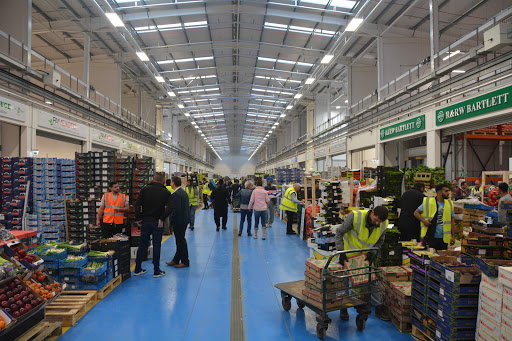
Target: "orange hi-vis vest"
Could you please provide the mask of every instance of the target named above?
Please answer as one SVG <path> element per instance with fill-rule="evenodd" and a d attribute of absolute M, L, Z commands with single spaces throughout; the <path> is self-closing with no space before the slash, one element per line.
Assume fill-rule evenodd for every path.
<path fill-rule="evenodd" d="M 104 200 L 105 206 L 104 211 L 103 222 L 105 223 L 124 224 L 124 212 L 115 212 L 115 209 L 120 209 L 124 207 L 125 198 L 125 194 L 119 193 L 116 201 L 114 202 L 113 196 L 111 192 L 104 194 Z"/>

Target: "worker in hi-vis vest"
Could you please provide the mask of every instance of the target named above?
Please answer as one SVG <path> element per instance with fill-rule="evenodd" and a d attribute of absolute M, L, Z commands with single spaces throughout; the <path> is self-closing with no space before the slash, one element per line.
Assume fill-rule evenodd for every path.
<path fill-rule="evenodd" d="M 197 187 L 192 186 L 192 182 L 190 178 L 187 181 L 187 187 L 185 188 L 185 192 L 187 193 L 189 201 L 189 207 L 190 211 L 189 216 L 189 221 L 190 227 L 189 225 L 190 230 L 194 230 L 195 216 L 195 214 L 198 202 L 197 203 L 198 191 Z"/>
<path fill-rule="evenodd" d="M 371 248 L 380 248 L 384 242 L 386 231 L 388 224 L 388 211 L 386 207 L 382 206 L 378 206 L 371 210 L 357 210 L 353 211 L 348 215 L 342 224 L 337 226 L 335 230 L 336 251 L 344 251 Z M 375 312 L 375 316 L 385 321 L 390 321 L 389 313 L 384 304 L 380 290 L 379 290 L 377 281 L 373 281 L 371 291 L 371 304 L 376 306 Z M 344 267 L 348 257 L 353 256 L 359 253 L 346 253 L 340 255 L 339 261 Z M 340 319 L 345 320 L 350 319 L 346 308 L 340 310 Z M 377 251 L 366 252 L 366 259 L 369 260 L 376 255 Z"/>
<path fill-rule="evenodd" d="M 171 179 L 167 179 L 166 182 L 166 187 L 169 191 L 170 192 L 172 193 L 170 194 L 174 193 L 174 191 L 171 186 Z"/>
<path fill-rule="evenodd" d="M 121 233 L 124 225 L 124 219 L 125 213 L 129 211 L 129 200 L 128 195 L 120 193 L 120 188 L 118 182 L 109 183 L 110 192 L 104 194 L 102 197 L 99 210 L 97 216 L 97 226 L 101 228 L 103 238 L 109 238 L 118 233 Z"/>
<path fill-rule="evenodd" d="M 286 212 L 287 220 L 287 230 L 286 234 L 295 234 L 292 228 L 293 221 L 296 213 L 297 213 L 297 204 L 305 202 L 303 198 L 302 202 L 297 199 L 297 193 L 300 189 L 301 185 L 296 183 L 291 187 L 289 187 L 285 192 L 281 204 L 279 208 Z"/>
<path fill-rule="evenodd" d="M 436 186 L 436 197 L 425 197 L 421 206 L 415 211 L 414 216 L 421 222 L 421 236 L 423 243 L 437 250 L 447 250 L 448 244 L 452 245 L 455 243 L 454 224 L 454 213 L 453 202 L 448 199 L 450 195 L 450 189 L 448 185 L 444 184 L 440 184 Z"/>
<path fill-rule="evenodd" d="M 209 210 L 208 199 L 211 193 L 211 191 L 209 187 L 208 182 L 206 178 L 204 178 L 203 181 L 202 191 L 203 205 L 203 210 Z"/>
<path fill-rule="evenodd" d="M 480 179 L 475 181 L 475 186 L 471 188 L 471 192 L 470 193 L 472 197 L 481 197 L 482 195 L 482 188 Z"/>

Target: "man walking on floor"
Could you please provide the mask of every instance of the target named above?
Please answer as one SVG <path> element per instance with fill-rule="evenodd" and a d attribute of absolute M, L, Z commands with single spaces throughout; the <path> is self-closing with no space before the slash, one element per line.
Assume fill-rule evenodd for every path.
<path fill-rule="evenodd" d="M 269 197 L 272 199 L 268 202 L 268 216 L 267 227 L 271 228 L 274 221 L 275 213 L 275 209 L 277 202 L 277 201 L 276 197 L 272 195 L 274 193 L 269 193 Z M 264 189 L 268 191 L 276 191 L 276 186 L 273 185 L 273 180 L 272 176 L 267 178 L 267 183 Z"/>
<path fill-rule="evenodd" d="M 449 200 L 450 192 L 450 188 L 445 184 L 440 184 L 436 186 L 436 197 L 425 197 L 422 203 L 415 212 L 414 215 L 421 224 L 421 237 L 424 241 L 423 244 L 427 244 L 431 248 L 438 250 L 447 250 L 448 244 L 452 245 L 455 243 L 454 216 L 453 202 Z"/>
<path fill-rule="evenodd" d="M 150 236 L 153 235 L 153 253 L 154 277 L 160 277 L 166 274 L 160 270 L 160 261 L 161 243 L 164 226 L 164 222 L 166 218 L 171 212 L 171 198 L 172 194 L 168 191 L 164 185 L 164 175 L 161 173 L 155 173 L 154 180 L 141 189 L 135 205 L 135 216 L 141 229 L 141 238 L 136 257 L 136 264 L 134 274 L 136 276 L 145 274 L 146 270 L 141 268 L 142 261 L 150 242 Z"/>
<path fill-rule="evenodd" d="M 102 238 L 109 238 L 118 233 L 121 233 L 124 226 L 124 213 L 129 211 L 128 196 L 120 193 L 120 189 L 117 182 L 112 182 L 109 184 L 110 192 L 104 194 L 101 201 L 97 217 L 97 226 L 101 228 Z"/>
<path fill-rule="evenodd" d="M 176 267 L 177 268 L 182 268 L 189 267 L 188 248 L 185 236 L 186 230 L 190 220 L 190 212 L 189 197 L 185 191 L 181 187 L 181 178 L 174 176 L 171 180 L 171 185 L 174 190 L 171 201 L 172 205 L 172 210 L 170 218 L 171 223 L 174 228 L 174 231 L 176 243 L 176 252 L 172 262 L 166 262 L 167 265 Z"/>
<path fill-rule="evenodd" d="M 294 219 L 297 212 L 297 204 L 304 202 L 304 198 L 302 201 L 297 200 L 297 191 L 299 191 L 301 186 L 297 182 L 293 186 L 287 189 L 283 197 L 280 207 L 280 209 L 286 211 L 287 219 L 287 230 L 286 234 L 289 235 L 295 234 L 292 228 Z"/>
<path fill-rule="evenodd" d="M 230 194 L 224 185 L 223 179 L 219 179 L 216 187 L 213 191 L 211 195 L 211 199 L 213 200 L 214 214 L 214 219 L 216 226 L 216 231 L 220 231 L 221 221 L 222 217 L 222 229 L 227 230 L 228 203 L 230 206 L 231 204 Z"/>
<path fill-rule="evenodd" d="M 192 186 L 192 182 L 191 179 L 188 179 L 187 182 L 186 192 L 188 196 L 189 204 L 189 212 L 190 230 L 194 231 L 195 218 L 195 214 L 197 207 L 198 188 Z"/>

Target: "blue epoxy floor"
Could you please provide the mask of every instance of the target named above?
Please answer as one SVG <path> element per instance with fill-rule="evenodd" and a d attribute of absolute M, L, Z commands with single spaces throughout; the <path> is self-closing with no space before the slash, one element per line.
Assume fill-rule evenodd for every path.
<path fill-rule="evenodd" d="M 152 277 L 152 265 L 149 260 L 142 265 L 149 273 L 124 282 L 86 314 L 76 325 L 68 330 L 59 340 L 85 341 L 130 340 L 229 340 L 230 330 L 231 264 L 234 213 L 229 213 L 228 230 L 216 232 L 213 220 L 213 210 L 196 212 L 196 231 L 187 231 L 187 237 L 191 267 L 184 269 L 176 269 L 166 266 L 164 262 L 172 259 L 175 251 L 175 242 L 172 236 L 162 246 L 161 267 L 168 275 L 156 279 Z M 255 240 L 244 233 L 239 241 L 246 341 L 273 340 L 318 340 L 316 333 L 316 315 L 308 309 L 300 310 L 294 300 L 290 312 L 282 310 L 280 292 L 272 286 L 277 283 L 304 279 L 305 261 L 310 254 L 306 244 L 297 237 L 285 235 L 286 225 L 277 218 L 272 228 L 267 230 L 267 240 Z M 333 321 L 329 326 L 326 340 L 413 340 L 409 334 L 400 334 L 393 325 L 370 316 L 365 332 L 358 332 L 355 325 L 355 312 L 350 309 L 351 321 L 340 321 L 336 312 L 329 314 Z M 261 239 L 261 228 L 258 234 Z"/>

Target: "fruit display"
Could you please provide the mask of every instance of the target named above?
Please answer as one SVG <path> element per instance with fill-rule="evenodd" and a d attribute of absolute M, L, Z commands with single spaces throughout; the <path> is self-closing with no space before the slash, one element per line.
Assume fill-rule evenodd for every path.
<path fill-rule="evenodd" d="M 15 318 L 18 318 L 24 315 L 43 303 L 43 299 L 38 295 L 29 287 L 25 286 L 23 282 L 20 279 L 16 278 L 10 282 L 0 286 L 0 306 L 8 313 Z"/>
<path fill-rule="evenodd" d="M 6 323 L 3 318 L 4 317 L 0 316 L 0 331 L 4 329 L 6 327 Z"/>
<path fill-rule="evenodd" d="M 40 271 L 39 271 L 33 275 L 33 278 L 39 282 L 43 282 L 46 278 L 46 275 Z"/>
<path fill-rule="evenodd" d="M 33 264 L 36 260 L 35 255 L 33 254 L 27 253 L 21 246 L 15 245 L 16 246 L 11 246 L 11 248 L 15 253 L 15 254 L 12 258 L 16 259 L 18 262 L 22 260 L 24 260 L 31 264 Z"/>
<path fill-rule="evenodd" d="M 34 291 L 39 294 L 43 299 L 48 300 L 52 299 L 54 295 L 53 291 L 46 289 L 41 283 L 37 283 L 29 281 L 25 281 L 25 285 L 26 284 Z"/>

